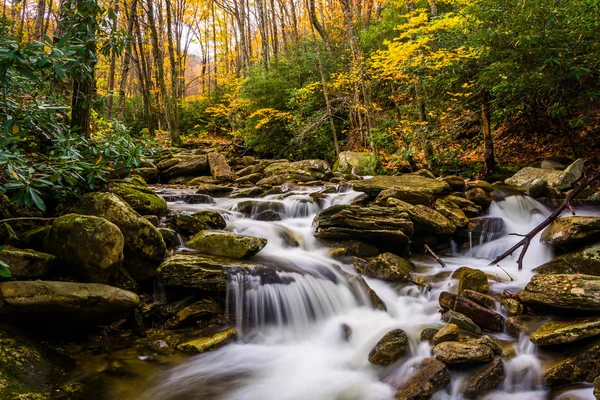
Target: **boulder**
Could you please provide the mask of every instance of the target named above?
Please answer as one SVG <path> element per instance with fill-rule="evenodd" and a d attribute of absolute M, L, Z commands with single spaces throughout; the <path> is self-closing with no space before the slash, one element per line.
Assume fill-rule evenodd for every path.
<path fill-rule="evenodd" d="M 1 313 L 5 314 L 9 319 L 26 323 L 30 323 L 38 329 L 42 325 L 48 329 L 59 330 L 81 327 L 81 328 L 108 324 L 123 318 L 133 311 L 140 303 L 139 297 L 134 293 L 103 284 L 91 283 L 81 283 L 46 281 L 13 281 L 0 283 L 0 295 L 2 299 Z"/>
<path fill-rule="evenodd" d="M 471 319 L 474 323 L 483 328 L 493 332 L 502 332 L 504 329 L 504 317 L 498 313 L 492 310 L 490 310 L 460 295 L 456 295 L 448 292 L 441 292 L 439 300 L 440 306 L 445 310 L 452 310 L 465 315 Z"/>
<path fill-rule="evenodd" d="M 320 241 L 322 245 L 329 248 L 329 255 L 335 258 L 346 257 L 354 257 L 367 258 L 379 256 L 379 251 L 376 246 L 358 240 L 330 241 L 324 240 Z"/>
<path fill-rule="evenodd" d="M 451 378 L 450 373 L 444 364 L 434 358 L 426 358 L 414 367 L 414 371 L 408 379 L 400 388 L 395 397 L 396 400 L 411 400 L 430 399 L 435 392 L 443 388 L 449 384 Z"/>
<path fill-rule="evenodd" d="M 152 163 L 148 162 L 145 166 L 141 166 L 133 169 L 133 173 L 142 177 L 145 181 L 149 182 L 152 181 L 156 181 L 157 178 L 159 173 L 157 166 Z"/>
<path fill-rule="evenodd" d="M 536 331 L 531 334 L 530 341 L 540 346 L 561 344 L 568 343 L 594 336 L 600 335 L 600 318 L 581 318 L 573 320 L 563 320 L 559 321 L 553 320 L 546 323 L 539 327 Z"/>
<path fill-rule="evenodd" d="M 426 188 L 403 186 L 394 186 L 394 187 L 387 189 L 381 191 L 375 200 L 375 205 L 388 206 L 388 199 L 393 198 L 406 202 L 413 205 L 421 204 L 422 205 L 429 206 L 433 203 L 434 195 L 433 190 Z"/>
<path fill-rule="evenodd" d="M 539 319 L 533 316 L 527 315 L 518 315 L 507 318 L 506 323 L 506 331 L 514 337 L 519 338 L 521 334 L 530 335 L 536 328 L 539 324 Z"/>
<path fill-rule="evenodd" d="M 462 210 L 456 203 L 452 201 L 447 198 L 441 198 L 436 201 L 434 207 L 440 214 L 446 218 L 453 224 L 457 227 L 464 227 L 469 224 L 469 220 L 465 214 Z"/>
<path fill-rule="evenodd" d="M 469 289 L 465 289 L 460 292 L 460 294 L 468 299 L 473 301 L 489 309 L 494 309 L 496 302 L 494 298 L 488 295 L 475 291 Z"/>
<path fill-rule="evenodd" d="M 436 358 L 448 365 L 459 364 L 488 362 L 492 360 L 494 356 L 494 353 L 491 348 L 483 344 L 465 343 L 453 341 L 447 341 L 436 345 L 433 349 L 433 353 Z"/>
<path fill-rule="evenodd" d="M 451 323 L 457 325 L 461 329 L 467 332 L 478 336 L 482 334 L 481 328 L 476 324 L 470 318 L 463 314 L 449 309 L 442 312 L 442 319 L 444 322 Z"/>
<path fill-rule="evenodd" d="M 410 261 L 391 253 L 383 253 L 368 261 L 358 261 L 354 264 L 358 271 L 365 275 L 375 278 L 393 282 L 408 282 L 410 279 L 410 274 L 414 267 Z"/>
<path fill-rule="evenodd" d="M 204 155 L 197 155 L 192 157 L 179 159 L 177 158 L 166 160 L 166 162 L 161 162 L 156 166 L 161 170 L 160 175 L 163 182 L 181 176 L 195 176 L 202 175 L 202 173 L 208 171 L 208 158 Z M 163 170 L 162 168 L 169 165 L 171 166 Z"/>
<path fill-rule="evenodd" d="M 460 390 L 464 397 L 469 398 L 477 398 L 483 395 L 487 392 L 496 388 L 503 382 L 506 377 L 503 360 L 499 357 L 495 357 L 490 363 L 477 368 L 469 373 L 467 377 L 461 385 Z"/>
<path fill-rule="evenodd" d="M 198 216 L 194 215 L 180 214 L 176 214 L 170 215 L 167 219 L 167 223 L 177 231 L 185 235 L 194 235 L 204 230 L 216 228 L 221 229 L 225 228 L 226 224 L 222 216 L 215 212 L 206 211 L 211 214 L 202 214 Z"/>
<path fill-rule="evenodd" d="M 447 195 L 449 196 L 442 197 L 441 200 L 450 201 L 457 205 L 463 212 L 467 217 L 472 218 L 476 217 L 482 212 L 482 207 L 465 198 L 453 195 Z"/>
<path fill-rule="evenodd" d="M 443 327 L 433 336 L 432 341 L 434 345 L 436 345 L 445 341 L 456 341 L 459 336 L 459 327 L 454 324 L 448 324 Z"/>
<path fill-rule="evenodd" d="M 176 178 L 177 179 L 183 179 L 185 180 L 180 183 L 184 184 L 188 186 L 201 186 L 206 184 L 211 185 L 216 185 L 219 181 L 214 179 L 212 176 L 197 176 L 199 177 L 192 178 L 188 177 L 184 177 Z M 177 182 L 169 181 L 169 183 L 175 183 Z"/>
<path fill-rule="evenodd" d="M 178 235 L 176 231 L 170 228 L 165 228 L 159 227 L 158 229 L 168 249 L 174 247 L 179 244 L 177 236 Z"/>
<path fill-rule="evenodd" d="M 209 336 L 207 336 L 181 343 L 177 347 L 177 349 L 183 352 L 194 354 L 202 353 L 208 351 L 216 349 L 236 340 L 238 335 L 235 329 L 232 328 L 225 331 L 219 332 Z"/>
<path fill-rule="evenodd" d="M 248 216 L 256 215 L 261 213 L 265 211 L 273 211 L 279 213 L 285 213 L 285 206 L 282 202 L 278 201 L 262 200 L 246 200 L 238 203 L 236 211 L 244 214 Z"/>
<path fill-rule="evenodd" d="M 491 193 L 494 189 L 493 185 L 483 180 L 472 180 L 465 182 L 465 183 L 467 190 L 469 190 L 475 188 L 479 188 L 483 190 L 487 193 Z"/>
<path fill-rule="evenodd" d="M 254 187 L 243 188 L 239 188 L 232 193 L 227 197 L 231 198 L 254 198 L 262 196 L 264 193 L 264 189 L 256 186 L 252 186 Z"/>
<path fill-rule="evenodd" d="M 454 271 L 451 277 L 459 280 L 458 291 L 459 295 L 463 290 L 471 290 L 477 292 L 483 293 L 487 293 L 489 289 L 489 284 L 488 279 L 486 274 L 480 270 L 467 267 L 461 267 Z"/>
<path fill-rule="evenodd" d="M 318 213 L 315 219 L 316 231 L 315 237 L 326 239 L 354 239 L 370 241 L 383 241 L 395 243 L 407 243 L 414 232 L 413 224 L 407 214 L 392 208 L 382 207 L 363 207 L 355 205 L 334 205 Z"/>
<path fill-rule="evenodd" d="M 73 208 L 73 212 L 80 214 L 98 216 L 106 219 L 116 225 L 124 235 L 124 266 L 135 280 L 145 280 L 154 276 L 157 267 L 163 261 L 166 254 L 166 246 L 159 231 L 151 223 L 136 212 L 126 203 L 117 196 L 110 193 L 90 193 L 83 196 Z"/>
<path fill-rule="evenodd" d="M 523 290 L 519 291 L 518 296 L 521 302 L 528 304 L 536 304 L 563 309 L 584 310 L 597 312 L 600 307 L 600 276 L 582 275 L 554 274 L 552 275 L 535 275 Z"/>
<path fill-rule="evenodd" d="M 353 275 L 348 278 L 348 283 L 359 289 L 360 293 L 366 293 L 370 301 L 372 308 L 380 310 L 387 311 L 387 307 L 385 304 L 377 294 L 367 283 L 362 276 L 358 275 Z"/>
<path fill-rule="evenodd" d="M 345 174 L 352 174 L 362 176 L 371 176 L 376 174 L 378 164 L 377 157 L 371 154 L 347 151 L 340 153 L 334 166 L 334 170 Z"/>
<path fill-rule="evenodd" d="M 24 250 L 8 247 L 0 250 L 0 260 L 7 264 L 10 269 L 12 279 L 19 280 L 44 279 L 48 274 L 51 268 L 54 265 L 56 258 L 52 255 L 31 250 Z"/>
<path fill-rule="evenodd" d="M 202 183 L 197 186 L 198 188 L 196 193 L 210 196 L 215 197 L 223 197 L 233 192 L 235 188 L 230 186 L 220 185 L 209 183 Z"/>
<path fill-rule="evenodd" d="M 45 239 L 44 246 L 47 252 L 54 255 L 63 263 L 69 274 L 84 282 L 101 283 L 108 283 L 112 281 L 119 267 L 123 264 L 124 256 L 124 236 L 116 225 L 103 218 L 76 214 L 67 214 L 56 219 L 52 225 L 51 229 Z"/>
<path fill-rule="evenodd" d="M 506 228 L 502 218 L 492 217 L 476 217 L 474 218 L 470 218 L 467 226 L 457 230 L 454 236 L 456 239 L 462 242 L 470 242 L 474 245 L 487 241 L 493 240 L 501 236 Z"/>
<path fill-rule="evenodd" d="M 492 198 L 489 193 L 484 190 L 480 188 L 476 187 L 465 192 L 466 199 L 476 204 L 486 210 L 490 205 L 492 201 Z"/>
<path fill-rule="evenodd" d="M 569 216 L 557 219 L 544 230 L 541 236 L 540 241 L 545 244 L 557 247 L 564 247 L 569 248 L 595 241 L 600 238 L 600 217 Z"/>
<path fill-rule="evenodd" d="M 551 387 L 568 385 L 580 382 L 584 382 L 593 383 L 596 378 L 600 375 L 600 340 L 597 340 L 582 349 L 579 353 L 564 360 L 555 365 L 545 372 L 544 381 L 546 385 Z"/>
<path fill-rule="evenodd" d="M 420 340 L 421 342 L 428 341 L 432 341 L 435 336 L 440 330 L 435 328 L 426 328 L 421 332 L 420 336 Z"/>
<path fill-rule="evenodd" d="M 578 251 L 560 256 L 534 269 L 534 271 L 540 274 L 582 274 L 600 276 L 600 244 L 596 244 Z"/>
<path fill-rule="evenodd" d="M 467 342 L 469 343 L 482 344 L 487 346 L 492 349 L 494 353 L 498 355 L 502 355 L 503 351 L 499 344 L 493 339 L 489 336 L 488 335 L 484 335 L 476 339 L 468 339 Z"/>
<path fill-rule="evenodd" d="M 254 219 L 258 221 L 265 221 L 270 222 L 281 221 L 281 216 L 278 212 L 270 210 L 265 210 L 253 216 Z"/>
<path fill-rule="evenodd" d="M 520 301 L 516 299 L 511 297 L 506 297 L 508 298 L 503 298 L 501 299 L 501 303 L 504 308 L 508 314 L 509 316 L 519 315 L 524 313 L 524 309 L 523 305 Z"/>
<path fill-rule="evenodd" d="M 323 160 L 312 159 L 314 160 L 305 160 L 293 162 L 279 162 L 273 163 L 265 168 L 263 171 L 267 178 L 272 177 L 279 177 L 284 180 L 279 183 L 273 183 L 276 181 L 272 181 L 273 184 L 282 184 L 286 181 L 300 181 L 307 182 L 315 180 L 322 180 L 327 179 L 331 176 L 329 164 Z M 263 180 L 256 184 L 260 185 Z"/>
<path fill-rule="evenodd" d="M 464 190 L 465 186 L 465 180 L 461 177 L 454 175 L 449 175 L 451 176 L 446 176 L 439 179 L 444 181 L 448 183 L 453 191 L 456 191 L 461 192 Z"/>
<path fill-rule="evenodd" d="M 356 191 L 364 192 L 374 198 L 378 196 L 381 191 L 395 187 L 408 187 L 420 189 L 424 189 L 432 191 L 434 195 L 439 195 L 451 191 L 450 185 L 444 181 L 425 177 L 419 175 L 403 174 L 405 175 L 393 176 L 374 176 L 373 178 L 350 182 Z"/>
<path fill-rule="evenodd" d="M 213 204 L 215 201 L 211 196 L 203 194 L 162 194 L 162 197 L 168 202 L 182 202 L 190 204 Z"/>
<path fill-rule="evenodd" d="M 415 232 L 430 233 L 436 235 L 448 235 L 454 233 L 456 229 L 456 226 L 441 214 L 431 208 L 420 205 L 414 206 L 400 200 L 391 197 L 388 201 L 388 206 L 395 206 L 398 211 L 407 213 L 413 223 Z"/>
<path fill-rule="evenodd" d="M 540 179 L 546 181 L 548 186 L 560 189 L 568 189 L 581 178 L 583 170 L 584 159 L 578 159 L 563 171 L 530 167 L 525 167 L 510 178 L 506 179 L 505 183 L 513 186 L 526 187 L 535 180 Z"/>
<path fill-rule="evenodd" d="M 218 315 L 223 313 L 221 307 L 214 301 L 210 299 L 204 299 L 180 310 L 164 324 L 164 329 L 177 329 L 191 326 L 202 320 L 209 320 Z"/>
<path fill-rule="evenodd" d="M 242 183 L 250 183 L 255 184 L 265 177 L 264 176 L 264 175 L 259 173 L 253 174 L 252 173 L 240 177 L 235 180 L 235 182 L 239 184 Z M 247 168 L 251 168 L 253 167 L 249 167 Z"/>
<path fill-rule="evenodd" d="M 252 257 L 265 247 L 267 243 L 267 239 L 251 236 L 221 231 L 201 231 L 195 235 L 187 242 L 186 246 L 205 254 L 234 258 L 239 259 Z"/>
<path fill-rule="evenodd" d="M 227 225 L 226 221 L 220 213 L 215 211 L 204 210 L 195 213 L 191 216 L 203 222 L 208 229 L 225 229 Z"/>
<path fill-rule="evenodd" d="M 19 243 L 19 239 L 16 233 L 13 229 L 10 224 L 3 222 L 5 223 L 0 223 L 0 245 L 15 245 Z"/>
<path fill-rule="evenodd" d="M 165 200 L 157 196 L 152 189 L 146 187 L 123 182 L 110 182 L 108 188 L 110 192 L 116 194 L 128 204 L 137 212 L 143 215 L 164 215 L 167 211 L 167 204 Z"/>
<path fill-rule="evenodd" d="M 409 348 L 409 339 L 403 330 L 399 329 L 395 329 L 385 334 L 379 341 L 369 354 L 369 362 L 375 365 L 385 366 L 396 362 L 399 358 L 407 353 Z"/>

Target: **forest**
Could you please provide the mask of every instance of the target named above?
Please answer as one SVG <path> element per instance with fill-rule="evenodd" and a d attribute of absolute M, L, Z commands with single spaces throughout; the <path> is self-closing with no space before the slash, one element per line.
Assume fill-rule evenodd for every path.
<path fill-rule="evenodd" d="M 0 399 L 129 400 L 231 400 L 600 399 L 600 0 L 3 0 L 0 34 Z"/>

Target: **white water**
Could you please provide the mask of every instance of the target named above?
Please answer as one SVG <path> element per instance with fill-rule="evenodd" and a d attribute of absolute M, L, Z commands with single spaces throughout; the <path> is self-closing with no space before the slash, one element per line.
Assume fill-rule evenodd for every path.
<path fill-rule="evenodd" d="M 270 242 L 254 259 L 282 268 L 277 275 L 282 282 L 262 285 L 261 276 L 232 275 L 228 297 L 228 307 L 235 312 L 238 330 L 243 334 L 241 340 L 218 350 L 198 356 L 159 377 L 158 384 L 143 395 L 144 399 L 161 400 L 178 399 L 277 400 L 392 400 L 397 387 L 409 376 L 415 364 L 432 355 L 429 343 L 418 343 L 423 328 L 444 326 L 439 314 L 438 299 L 440 292 L 455 289 L 456 280 L 435 276 L 465 265 L 480 269 L 498 279 L 490 285 L 493 292 L 516 291 L 524 286 L 532 276 L 531 269 L 551 259 L 552 252 L 536 240 L 532 241 L 522 271 L 517 271 L 516 254 L 501 263 L 506 272 L 496 266 L 487 266 L 488 262 L 521 239 L 508 233 L 526 233 L 548 215 L 549 211 L 533 199 L 513 196 L 491 206 L 488 215 L 504 219 L 506 229 L 502 236 L 444 259 L 448 265 L 446 269 L 423 257 L 416 257 L 418 272 L 431 282 L 431 291 L 412 285 L 393 285 L 379 280 L 364 278 L 387 305 L 387 312 L 371 309 L 364 293 L 349 284 L 342 271 L 354 273 L 354 266 L 331 259 L 327 249 L 313 235 L 312 220 L 318 211 L 331 205 L 349 203 L 360 194 L 352 191 L 325 195 L 320 206 L 311 202 L 309 194 L 317 189 L 291 194 L 282 200 L 273 195 L 261 200 L 281 202 L 282 222 L 264 222 L 253 220 L 236 211 L 238 202 L 248 199 L 216 199 L 214 204 L 188 204 L 170 203 L 170 209 L 181 212 L 196 212 L 200 210 L 215 210 L 224 214 L 232 231 L 266 238 Z M 514 346 L 514 357 L 504 359 L 507 378 L 499 389 L 486 395 L 485 399 L 545 399 L 549 394 L 542 384 L 543 364 L 534 345 L 524 336 Z M 390 367 L 377 367 L 368 363 L 368 353 L 384 334 L 395 328 L 402 328 L 410 338 L 410 354 Z M 460 399 L 459 385 L 465 375 L 452 369 L 452 384 L 435 395 L 434 399 Z M 580 389 L 569 392 L 576 398 L 589 398 L 591 390 Z M 515 342 L 508 334 L 493 335 L 498 341 Z"/>

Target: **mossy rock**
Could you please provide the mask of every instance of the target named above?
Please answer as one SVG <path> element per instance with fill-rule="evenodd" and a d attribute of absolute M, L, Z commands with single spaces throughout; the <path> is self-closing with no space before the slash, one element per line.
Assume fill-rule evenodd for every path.
<path fill-rule="evenodd" d="M 222 229 L 226 227 L 226 223 L 222 216 L 219 213 L 210 211 L 203 211 L 193 215 L 179 214 L 174 214 L 168 217 L 167 220 L 168 224 L 174 229 L 179 232 L 186 235 L 194 235 L 204 230 L 211 229 Z"/>
<path fill-rule="evenodd" d="M 356 191 L 364 192 L 372 197 L 376 197 L 381 191 L 395 187 L 411 187 L 431 190 L 436 195 L 451 192 L 451 187 L 446 182 L 418 175 L 404 174 L 406 175 L 394 176 L 375 176 L 369 179 L 348 182 L 353 185 L 353 186 Z"/>
<path fill-rule="evenodd" d="M 581 318 L 576 320 L 549 321 L 538 328 L 530 337 L 531 342 L 540 346 L 561 344 L 568 343 L 594 336 L 600 335 L 600 318 Z"/>
<path fill-rule="evenodd" d="M 540 242 L 557 247 L 571 248 L 588 243 L 593 242 L 600 238 L 600 217 L 569 216 L 557 219 L 544 230 L 540 238 Z"/>
<path fill-rule="evenodd" d="M 383 366 L 389 365 L 393 363 L 408 352 L 409 346 L 409 341 L 408 337 L 404 331 L 400 329 L 395 329 L 385 334 L 379 341 L 369 354 L 369 361 L 371 364 Z"/>
<path fill-rule="evenodd" d="M 476 204 L 486 210 L 490 205 L 492 201 L 491 195 L 483 189 L 478 187 L 475 187 L 465 192 L 466 199 Z"/>
<path fill-rule="evenodd" d="M 210 229 L 225 229 L 227 225 L 226 221 L 220 213 L 213 211 L 203 210 L 205 211 L 200 211 L 193 214 L 193 216 L 201 221 Z"/>
<path fill-rule="evenodd" d="M 461 228 L 466 226 L 469 224 L 469 220 L 465 214 L 459 206 L 454 202 L 446 198 L 442 198 L 437 200 L 434 207 L 436 211 L 437 211 L 445 217 L 457 227 Z"/>
<path fill-rule="evenodd" d="M 387 189 L 381 191 L 375 200 L 375 205 L 388 206 L 388 199 L 393 198 L 406 202 L 413 205 L 421 204 L 422 205 L 429 206 L 433 203 L 434 195 L 433 189 L 427 188 L 404 186 L 394 186 L 394 187 Z"/>
<path fill-rule="evenodd" d="M 38 252 L 31 250 L 25 250 L 8 247 L 0 251 L 0 261 L 2 261 L 9 265 L 12 279 L 20 280 L 39 279 L 45 278 L 56 261 L 56 257 L 49 254 Z"/>
<path fill-rule="evenodd" d="M 444 363 L 440 362 L 434 358 L 426 358 L 414 366 L 414 371 L 407 381 L 400 386 L 399 391 L 395 394 L 395 399 L 400 400 L 413 400 L 430 399 L 435 392 L 443 388 L 449 384 L 451 379 L 450 373 Z"/>
<path fill-rule="evenodd" d="M 395 198 L 390 198 L 388 201 L 388 206 L 394 206 L 398 211 L 407 213 L 414 226 L 415 232 L 428 233 L 436 235 L 452 235 L 456 230 L 456 226 L 447 218 L 437 211 L 428 207 L 421 205 L 414 206 Z"/>
<path fill-rule="evenodd" d="M 341 173 L 358 175 L 362 176 L 375 175 L 378 167 L 378 162 L 377 157 L 372 154 L 347 151 L 340 153 L 334 165 L 333 170 Z"/>
<path fill-rule="evenodd" d="M 73 211 L 82 214 L 102 217 L 115 224 L 122 232 L 125 240 L 124 245 L 124 266 L 136 280 L 141 281 L 149 279 L 155 275 L 156 269 L 164 260 L 166 253 L 166 246 L 159 231 L 147 220 L 134 211 L 130 206 L 113 193 L 90 193 L 83 196 L 77 204 L 73 207 Z"/>
<path fill-rule="evenodd" d="M 114 277 L 118 268 L 122 265 L 124 258 L 123 254 L 124 238 L 118 227 L 104 218 L 74 214 L 67 214 L 55 220 L 50 231 L 44 240 L 44 247 L 47 252 L 56 256 L 65 266 L 66 272 L 84 282 L 109 283 Z"/>
<path fill-rule="evenodd" d="M 208 158 L 204 155 L 196 155 L 191 157 L 185 157 L 177 158 L 161 161 L 157 166 L 161 172 L 160 171 L 160 176 L 163 182 L 177 177 L 187 176 L 191 177 L 201 175 L 208 170 Z"/>
<path fill-rule="evenodd" d="M 109 182 L 109 191 L 117 195 L 132 207 L 137 212 L 143 215 L 149 214 L 154 215 L 164 215 L 167 211 L 167 205 L 166 201 L 155 194 L 152 189 L 142 186 L 136 184 L 120 182 Z"/>
<path fill-rule="evenodd" d="M 485 273 L 479 270 L 466 267 L 461 267 L 453 272 L 452 277 L 459 280 L 458 291 L 460 293 L 464 290 L 471 290 L 477 292 L 483 293 L 487 293 L 489 289 L 489 284 L 487 276 Z"/>
<path fill-rule="evenodd" d="M 542 274 L 533 276 L 530 282 L 518 294 L 520 301 L 526 304 L 532 304 L 543 305 L 561 309 L 581 310 L 595 312 L 600 308 L 600 277 L 596 276 L 579 274 L 574 275 L 566 274 L 557 274 L 545 275 Z"/>
<path fill-rule="evenodd" d="M 566 359 L 553 366 L 553 367 L 546 371 L 544 378 L 545 384 L 551 387 L 569 385 L 578 382 L 584 382 L 593 383 L 596 378 L 600 375 L 600 340 L 596 340 L 582 349 L 577 354 Z"/>
<path fill-rule="evenodd" d="M 506 377 L 504 365 L 502 358 L 496 357 L 489 363 L 477 368 L 469 373 L 467 377 L 461 385 L 460 390 L 463 395 L 467 398 L 479 398 L 487 392 L 500 386 Z"/>
<path fill-rule="evenodd" d="M 204 299 L 200 301 L 184 308 L 179 311 L 165 323 L 164 328 L 167 329 L 177 329 L 191 326 L 202 320 L 209 320 L 214 317 L 223 313 L 223 311 L 219 305 L 214 301 L 210 299 Z"/>
<path fill-rule="evenodd" d="M 5 222 L 0 224 L 0 245 L 16 245 L 20 242 L 18 236 L 10 224 Z"/>
<path fill-rule="evenodd" d="M 234 258 L 239 259 L 252 257 L 265 247 L 267 243 L 267 239 L 221 231 L 201 231 L 192 237 L 187 243 L 187 247 L 191 248 L 205 254 Z"/>
<path fill-rule="evenodd" d="M 389 253 L 384 253 L 366 262 L 358 261 L 355 263 L 355 267 L 363 274 L 375 278 L 393 282 L 408 282 L 410 279 L 410 275 L 414 267 L 411 262 L 399 256 Z"/>
<path fill-rule="evenodd" d="M 225 331 L 216 333 L 210 336 L 203 337 L 182 343 L 177 346 L 178 350 L 188 353 L 197 354 L 216 349 L 236 340 L 238 335 L 236 330 L 232 328 Z"/>
<path fill-rule="evenodd" d="M 177 232 L 171 228 L 167 228 L 159 227 L 158 229 L 163 239 L 163 240 L 168 248 L 172 248 L 178 245 Z"/>
<path fill-rule="evenodd" d="M 211 173 L 214 179 L 221 180 L 232 180 L 233 176 L 233 172 L 230 167 L 225 157 L 220 153 L 209 153 L 207 157 L 208 157 L 208 162 Z"/>
<path fill-rule="evenodd" d="M 446 341 L 434 346 L 433 353 L 436 358 L 448 365 L 477 363 L 488 362 L 492 360 L 494 356 L 493 350 L 489 347 L 483 344 L 467 343 L 452 341 Z"/>
<path fill-rule="evenodd" d="M 568 253 L 558 257 L 534 269 L 534 271 L 540 274 L 582 274 L 600 276 L 600 244 L 596 244 L 572 253 Z"/>

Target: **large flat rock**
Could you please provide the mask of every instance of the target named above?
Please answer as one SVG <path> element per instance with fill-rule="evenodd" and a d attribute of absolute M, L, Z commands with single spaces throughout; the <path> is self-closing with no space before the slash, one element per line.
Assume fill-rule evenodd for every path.
<path fill-rule="evenodd" d="M 370 196 L 375 197 L 382 191 L 394 187 L 415 188 L 427 191 L 431 191 L 434 194 L 438 195 L 446 192 L 450 192 L 451 188 L 449 184 L 442 180 L 438 180 L 417 175 L 409 174 L 394 176 L 376 176 L 369 179 L 354 181 L 350 181 L 356 191 L 365 192 Z"/>
<path fill-rule="evenodd" d="M 600 276 L 595 276 L 578 274 L 578 275 L 565 274 L 543 275 L 535 275 L 524 289 L 519 292 L 518 295 L 521 302 L 528 304 L 535 304 L 564 309 L 584 310 L 597 312 L 600 308 Z"/>

